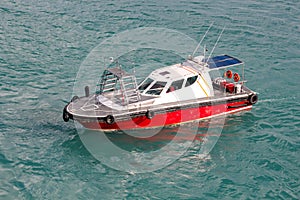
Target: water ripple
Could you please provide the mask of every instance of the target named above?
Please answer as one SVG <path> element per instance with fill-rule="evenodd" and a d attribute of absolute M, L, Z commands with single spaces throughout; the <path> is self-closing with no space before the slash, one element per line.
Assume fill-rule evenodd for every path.
<path fill-rule="evenodd" d="M 299 157 L 300 141 L 299 82 L 299 25 L 300 7 L 298 1 L 201 1 L 162 1 L 158 2 L 142 1 L 104 2 L 94 1 L 82 2 L 58 0 L 54 2 L 40 1 L 9 1 L 5 0 L 0 3 L 1 20 L 0 31 L 0 169 L 0 199 L 99 199 L 125 198 L 166 199 L 176 198 L 193 199 L 220 199 L 225 197 L 231 199 L 299 199 Z M 81 141 L 72 123 L 64 123 L 61 117 L 63 107 L 70 99 L 77 71 L 88 52 L 105 39 L 121 31 L 141 27 L 162 27 L 178 30 L 198 40 L 212 21 L 216 24 L 204 42 L 211 51 L 219 32 L 225 24 L 226 28 L 214 54 L 228 53 L 237 56 L 245 61 L 247 85 L 259 92 L 259 102 L 253 106 L 253 111 L 227 116 L 222 134 L 212 152 L 205 159 L 198 154 L 201 140 L 195 141 L 188 151 L 177 161 L 163 169 L 147 174 L 130 174 L 111 169 L 92 157 Z M 151 52 L 143 58 L 150 58 L 164 53 L 160 52 Z M 128 144 L 132 149 L 136 149 L 135 143 Z"/>

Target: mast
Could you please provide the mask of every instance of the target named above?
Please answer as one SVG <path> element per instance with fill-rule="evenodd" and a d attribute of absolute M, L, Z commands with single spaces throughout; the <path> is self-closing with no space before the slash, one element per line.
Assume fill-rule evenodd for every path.
<path fill-rule="evenodd" d="M 193 52 L 191 57 L 192 57 L 193 59 L 194 55 L 201 45 L 202 42 L 206 36 L 210 29 L 214 23 L 215 22 L 212 22 L 207 30 L 202 38 Z"/>
<path fill-rule="evenodd" d="M 206 64 L 207 64 L 211 56 L 214 51 L 215 47 L 216 49 L 217 44 L 219 41 L 225 29 L 225 26 L 224 26 L 215 44 L 211 52 L 210 53 L 210 54 L 206 62 Z"/>

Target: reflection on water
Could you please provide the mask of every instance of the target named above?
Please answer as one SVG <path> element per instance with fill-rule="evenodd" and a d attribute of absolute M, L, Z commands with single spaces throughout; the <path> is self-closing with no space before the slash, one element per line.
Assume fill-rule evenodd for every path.
<path fill-rule="evenodd" d="M 102 135 L 108 138 L 112 143 L 125 150 L 130 152 L 133 151 L 143 152 L 154 151 L 159 149 L 165 146 L 172 141 L 184 142 L 185 141 L 192 141 L 196 140 L 201 142 L 206 135 L 207 137 L 207 131 L 209 127 L 210 120 L 207 120 L 199 122 L 192 122 L 179 125 L 169 126 L 157 129 L 143 129 L 142 131 L 147 135 L 152 135 L 154 136 L 143 138 L 145 137 L 139 137 L 141 134 L 141 130 L 131 130 L 130 133 L 122 131 L 107 132 L 95 131 L 86 129 L 82 130 L 81 137 L 92 137 L 92 135 Z M 213 135 L 213 133 L 210 134 Z"/>
<path fill-rule="evenodd" d="M 85 146 L 94 157 L 110 167 L 120 170 L 139 172 L 150 171 L 156 170 L 166 166 L 172 163 L 179 158 L 191 148 L 196 149 L 195 153 L 199 155 L 201 154 L 203 158 L 212 150 L 220 135 L 223 125 L 224 118 L 215 118 L 213 119 L 187 123 L 179 125 L 165 127 L 158 129 L 147 129 L 141 130 L 147 135 L 153 135 L 150 137 L 140 137 L 141 131 L 132 130 L 130 133 L 121 131 L 116 132 L 104 133 L 100 131 L 95 131 L 79 128 L 78 129 L 79 136 Z M 135 137 L 135 132 L 137 132 L 137 137 Z"/>

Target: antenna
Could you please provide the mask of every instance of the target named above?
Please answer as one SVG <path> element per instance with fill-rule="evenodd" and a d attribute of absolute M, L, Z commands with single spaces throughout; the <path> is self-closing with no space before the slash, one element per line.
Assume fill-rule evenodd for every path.
<path fill-rule="evenodd" d="M 242 78 L 243 80 L 242 84 L 244 84 L 245 80 L 245 73 L 244 72 L 245 64 L 241 65 L 243 66 L 242 69 Z"/>
<path fill-rule="evenodd" d="M 214 51 L 214 50 L 222 35 L 225 29 L 225 26 L 224 26 L 215 44 L 206 62 L 206 64 L 209 60 L 211 56 Z"/>
<path fill-rule="evenodd" d="M 202 42 L 206 36 L 210 29 L 214 23 L 215 22 L 212 22 L 206 32 L 201 39 L 197 46 L 193 52 L 192 57 L 194 57 L 194 55 L 199 48 Z"/>
<path fill-rule="evenodd" d="M 206 49 L 206 45 L 204 45 L 203 55 L 204 57 L 204 61 L 205 59 Z"/>

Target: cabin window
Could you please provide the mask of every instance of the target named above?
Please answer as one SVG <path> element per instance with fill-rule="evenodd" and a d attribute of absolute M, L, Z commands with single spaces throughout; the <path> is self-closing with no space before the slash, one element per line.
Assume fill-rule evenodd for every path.
<path fill-rule="evenodd" d="M 145 93 L 147 94 L 156 95 L 160 95 L 160 94 L 164 88 L 167 82 L 164 82 L 158 81 Z"/>
<path fill-rule="evenodd" d="M 167 91 L 167 93 L 172 92 L 176 90 L 178 90 L 182 88 L 183 83 L 184 79 L 182 79 L 180 80 L 174 81 L 171 85 Z"/>
<path fill-rule="evenodd" d="M 150 86 L 148 85 L 152 85 L 151 84 L 154 80 L 150 78 L 147 78 L 147 80 L 143 82 L 143 84 L 139 86 L 139 88 L 138 89 L 142 92 Z"/>
<path fill-rule="evenodd" d="M 197 76 L 189 77 L 186 82 L 185 87 L 189 86 L 193 84 L 194 84 L 198 77 L 198 74 Z"/>

